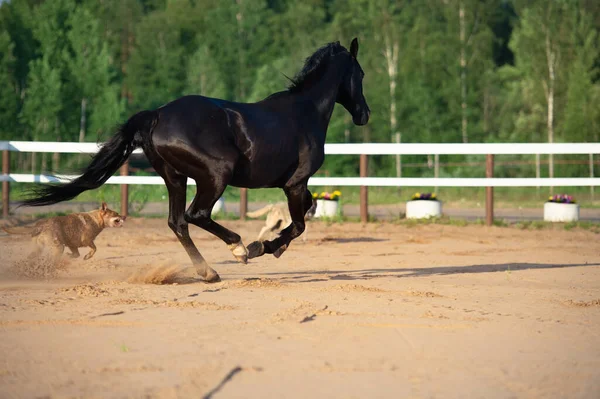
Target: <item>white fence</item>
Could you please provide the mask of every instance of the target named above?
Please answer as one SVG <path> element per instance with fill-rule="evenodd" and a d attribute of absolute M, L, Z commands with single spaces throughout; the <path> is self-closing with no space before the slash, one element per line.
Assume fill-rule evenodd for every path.
<path fill-rule="evenodd" d="M 314 177 L 309 180 L 310 186 L 360 186 L 364 188 L 361 198 L 361 219 L 367 220 L 366 186 L 421 187 L 498 187 L 581 186 L 600 186 L 600 178 L 592 177 L 562 178 L 493 178 L 493 155 L 518 155 L 525 154 L 536 155 L 559 154 L 600 154 L 600 143 L 500 143 L 478 144 L 444 143 L 422 144 L 409 143 L 405 144 L 391 143 L 364 143 L 360 144 L 325 144 L 326 155 L 361 155 L 361 177 Z M 367 177 L 367 155 L 486 155 L 488 162 L 486 169 L 486 178 L 419 178 Z M 77 176 L 58 176 L 9 173 L 9 152 L 32 152 L 89 154 L 97 152 L 99 145 L 95 143 L 5 141 L 0 141 L 0 149 L 3 153 L 3 172 L 0 179 L 3 183 L 4 212 L 7 216 L 8 200 L 8 182 L 33 183 L 65 182 Z M 131 184 L 154 185 L 165 184 L 160 176 L 113 176 L 106 183 L 125 185 Z M 493 212 L 493 209 L 488 209 L 488 219 Z M 492 199 L 488 197 L 488 207 Z M 139 149 L 133 153 L 142 153 Z M 490 190 L 487 197 L 491 196 Z"/>

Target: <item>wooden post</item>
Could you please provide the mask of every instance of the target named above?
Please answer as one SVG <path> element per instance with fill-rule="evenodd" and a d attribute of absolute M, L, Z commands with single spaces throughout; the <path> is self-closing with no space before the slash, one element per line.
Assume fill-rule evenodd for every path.
<path fill-rule="evenodd" d="M 9 214 L 9 193 L 10 185 L 8 181 L 2 181 L 2 193 L 3 215 L 4 219 L 8 218 Z M 7 150 L 3 150 L 2 155 L 2 174 L 7 176 L 10 172 L 10 160 L 9 156 L 10 152 Z"/>
<path fill-rule="evenodd" d="M 590 174 L 590 178 L 594 178 L 594 163 L 593 154 L 589 154 L 589 164 Z M 591 201 L 594 202 L 594 186 L 590 186 L 590 189 Z"/>
<path fill-rule="evenodd" d="M 128 184 L 121 184 L 121 216 L 128 216 Z M 129 162 L 127 161 L 120 167 L 120 176 L 129 176 L 129 166 L 128 168 Z"/>
<path fill-rule="evenodd" d="M 439 154 L 435 154 L 434 157 L 434 176 L 436 179 L 439 178 Z M 434 189 L 435 194 L 438 195 L 438 188 L 437 185 Z"/>
<path fill-rule="evenodd" d="M 540 154 L 536 154 L 535 158 L 536 170 L 536 179 L 540 179 L 541 174 L 540 167 Z M 537 188 L 538 194 L 539 192 L 540 186 L 538 184 Z"/>
<path fill-rule="evenodd" d="M 368 222 L 368 186 L 360 186 L 360 215 L 362 224 Z M 360 154 L 360 177 L 368 177 L 368 159 L 366 154 Z"/>
<path fill-rule="evenodd" d="M 246 216 L 248 208 L 247 188 L 240 188 L 240 219 L 242 220 L 246 220 Z"/>
<path fill-rule="evenodd" d="M 489 226 L 493 225 L 494 216 L 493 199 L 493 187 L 489 186 L 486 189 L 486 225 Z M 486 178 L 493 178 L 494 160 L 494 155 L 489 153 L 486 157 Z"/>

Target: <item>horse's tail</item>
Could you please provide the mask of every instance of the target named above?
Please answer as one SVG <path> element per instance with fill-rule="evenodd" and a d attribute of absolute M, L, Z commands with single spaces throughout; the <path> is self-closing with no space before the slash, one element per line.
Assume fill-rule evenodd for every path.
<path fill-rule="evenodd" d="M 151 144 L 151 133 L 158 120 L 158 113 L 154 111 L 142 111 L 133 116 L 119 128 L 112 138 L 102 145 L 100 149 L 93 157 L 90 164 L 85 168 L 82 175 L 65 184 L 50 184 L 39 186 L 30 191 L 29 197 L 18 205 L 37 206 L 49 205 L 72 199 L 85 191 L 98 188 L 103 184 L 123 165 L 134 150 L 139 147 L 148 148 Z"/>

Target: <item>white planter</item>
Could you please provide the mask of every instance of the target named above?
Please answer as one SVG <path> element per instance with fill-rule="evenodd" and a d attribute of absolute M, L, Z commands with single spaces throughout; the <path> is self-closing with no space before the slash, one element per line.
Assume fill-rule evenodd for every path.
<path fill-rule="evenodd" d="M 423 200 L 412 200 L 406 202 L 406 218 L 411 219 L 415 219 L 435 217 L 441 217 L 442 213 L 442 205 L 441 201 Z"/>
<path fill-rule="evenodd" d="M 546 202 L 544 205 L 544 221 L 555 222 L 570 222 L 579 220 L 579 204 L 558 203 Z"/>
<path fill-rule="evenodd" d="M 216 214 L 219 213 L 225 213 L 225 202 L 223 197 L 222 197 L 218 199 L 213 208 L 211 212 L 211 216 Z"/>
<path fill-rule="evenodd" d="M 334 217 L 338 215 L 339 209 L 339 201 L 328 200 L 322 199 L 318 199 L 314 217 L 316 218 L 323 217 Z"/>

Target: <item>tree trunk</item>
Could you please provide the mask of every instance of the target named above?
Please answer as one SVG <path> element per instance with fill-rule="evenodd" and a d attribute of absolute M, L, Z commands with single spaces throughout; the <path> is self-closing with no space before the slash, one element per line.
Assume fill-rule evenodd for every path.
<path fill-rule="evenodd" d="M 346 143 L 350 143 L 350 124 L 352 123 L 350 115 L 347 113 L 345 113 L 344 118 L 344 123 L 345 127 L 344 134 L 344 139 Z"/>
<path fill-rule="evenodd" d="M 41 157 L 41 165 L 40 170 L 41 174 L 42 174 L 46 173 L 47 169 L 46 168 L 47 158 L 47 154 L 48 153 L 44 152 Z"/>
<path fill-rule="evenodd" d="M 555 66 L 556 56 L 552 48 L 549 29 L 546 29 L 546 52 L 548 71 L 548 82 L 546 90 L 547 104 L 547 120 L 548 140 L 549 144 L 554 142 L 554 100 L 555 78 Z M 554 178 L 554 170 L 553 155 L 549 154 L 549 177 Z M 550 187 L 551 193 L 553 192 L 553 187 Z"/>
<path fill-rule="evenodd" d="M 84 142 L 85 140 L 86 118 L 86 114 L 87 100 L 84 96 L 81 101 L 81 110 L 80 125 L 79 138 L 79 142 Z"/>
<path fill-rule="evenodd" d="M 467 108 L 467 93 L 466 74 L 467 74 L 466 67 L 467 67 L 466 54 L 465 19 L 465 15 L 464 4 L 461 0 L 459 3 L 460 47 L 460 68 L 461 72 L 460 76 L 461 96 L 462 139 L 463 143 L 468 143 L 468 131 Z"/>
<path fill-rule="evenodd" d="M 483 105 L 483 130 L 486 134 L 487 133 L 489 132 L 490 120 L 490 91 L 488 81 L 486 80 L 484 91 L 483 96 L 484 94 Z"/>
<path fill-rule="evenodd" d="M 60 153 L 56 152 L 57 153 L 53 153 L 52 160 L 52 171 L 53 173 L 57 173 L 59 171 L 60 167 Z M 59 118 L 55 119 L 55 123 L 56 141 L 60 143 L 61 139 L 59 129 L 59 124 L 58 119 Z"/>
<path fill-rule="evenodd" d="M 31 153 L 31 174 L 35 175 L 36 173 L 37 164 L 36 159 L 37 153 Z"/>
<path fill-rule="evenodd" d="M 240 44 L 240 49 L 238 53 L 238 58 L 239 70 L 238 74 L 239 78 L 239 101 L 245 101 L 245 90 L 243 80 L 243 75 L 242 71 L 245 71 L 244 64 L 244 44 L 245 40 L 244 39 L 243 23 L 242 0 L 236 0 L 236 4 L 238 5 L 238 11 L 236 15 L 237 24 L 238 30 L 238 41 Z"/>
<path fill-rule="evenodd" d="M 398 58 L 399 52 L 399 44 L 396 38 L 391 38 L 385 35 L 385 46 L 384 55 L 386 60 L 389 80 L 390 106 L 390 123 L 391 141 L 401 142 L 401 138 L 400 134 L 397 130 L 397 126 L 396 105 L 395 94 L 397 82 Z M 401 177 L 401 156 L 396 154 L 396 171 L 397 177 Z"/>

